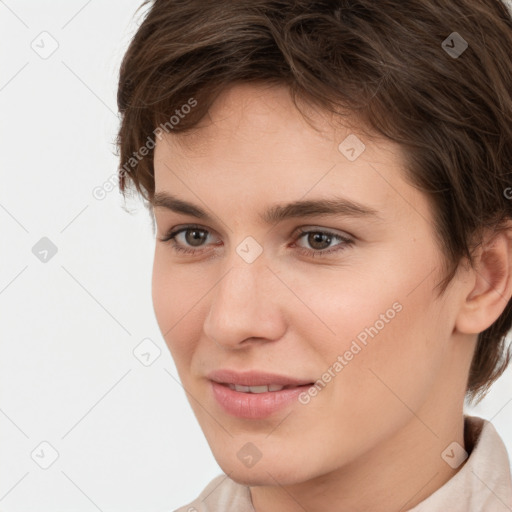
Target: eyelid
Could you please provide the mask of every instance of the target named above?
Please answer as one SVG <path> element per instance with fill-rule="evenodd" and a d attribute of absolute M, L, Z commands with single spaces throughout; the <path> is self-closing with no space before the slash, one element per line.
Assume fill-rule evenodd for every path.
<path fill-rule="evenodd" d="M 308 232 L 315 231 L 321 232 L 335 236 L 339 236 L 342 238 L 354 240 L 358 238 L 348 232 L 316 225 L 307 225 L 303 226 L 300 226 L 294 229 L 288 237 L 296 238 L 299 234 L 303 234 Z M 208 234 L 217 233 L 212 229 L 199 224 L 192 224 L 177 225 L 164 232 L 163 238 L 167 238 L 171 235 L 177 236 L 176 235 L 189 229 L 196 229 L 206 231 Z"/>
<path fill-rule="evenodd" d="M 174 240 L 178 235 L 183 233 L 189 230 L 197 229 L 198 230 L 207 232 L 207 236 L 216 235 L 216 232 L 213 230 L 197 224 L 186 224 L 184 225 L 178 225 L 169 229 L 169 230 L 165 231 L 163 237 L 159 238 L 162 241 L 166 242 Z M 197 249 L 200 250 L 200 248 Z"/>
<path fill-rule="evenodd" d="M 356 238 L 350 234 L 343 234 L 336 232 L 330 228 L 326 228 L 317 226 L 299 226 L 289 235 L 293 240 L 292 247 L 297 247 L 298 252 L 310 258 L 326 258 L 330 256 L 336 256 L 343 251 L 355 244 Z M 197 224 L 186 224 L 176 226 L 168 230 L 165 236 L 158 239 L 162 242 L 171 246 L 172 250 L 183 255 L 197 256 L 199 254 L 207 252 L 208 245 L 195 248 L 180 244 L 176 242 L 176 237 L 186 231 L 195 229 L 207 232 L 207 237 L 212 234 L 213 230 Z M 297 242 L 305 235 L 311 233 L 322 233 L 337 239 L 339 243 L 330 248 L 317 250 L 300 246 L 297 246 Z"/>
<path fill-rule="evenodd" d="M 179 231 L 183 231 L 189 229 L 195 229 L 207 231 L 209 233 L 215 233 L 215 230 L 199 224 L 189 223 L 185 224 L 179 224 L 172 227 L 168 229 L 164 230 L 164 235 L 162 236 L 167 236 L 171 234 L 172 233 L 176 233 Z"/>
<path fill-rule="evenodd" d="M 328 234 L 335 236 L 339 236 L 345 238 L 356 239 L 356 237 L 346 231 L 333 228 L 331 228 L 315 225 L 304 225 L 306 226 L 301 226 L 297 228 L 292 232 L 291 236 L 295 236 L 302 233 L 307 232 L 316 231 Z"/>

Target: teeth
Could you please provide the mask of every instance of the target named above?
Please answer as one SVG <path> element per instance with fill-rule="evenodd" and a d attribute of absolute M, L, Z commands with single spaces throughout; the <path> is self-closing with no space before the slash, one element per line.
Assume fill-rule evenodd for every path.
<path fill-rule="evenodd" d="M 267 392 L 278 391 L 282 390 L 285 386 L 277 385 L 272 385 L 266 386 L 268 385 L 258 386 L 246 386 L 235 384 L 228 384 L 230 389 L 235 390 L 239 392 L 252 393 L 262 393 Z"/>
<path fill-rule="evenodd" d="M 268 387 L 269 391 L 278 391 L 284 388 L 284 386 L 278 385 L 269 385 Z"/>

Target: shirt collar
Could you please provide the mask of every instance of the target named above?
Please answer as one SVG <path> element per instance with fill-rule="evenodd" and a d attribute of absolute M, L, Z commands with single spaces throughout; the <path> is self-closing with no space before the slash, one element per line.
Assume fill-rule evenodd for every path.
<path fill-rule="evenodd" d="M 479 417 L 464 415 L 464 434 L 465 448 L 469 456 L 460 470 L 440 488 L 408 512 L 432 512 L 448 510 L 452 512 L 512 512 L 512 483 L 509 458 L 504 443 L 492 424 L 487 420 Z"/>

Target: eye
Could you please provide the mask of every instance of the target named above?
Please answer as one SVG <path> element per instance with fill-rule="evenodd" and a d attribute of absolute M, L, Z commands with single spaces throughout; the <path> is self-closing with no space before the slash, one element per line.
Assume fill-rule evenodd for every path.
<path fill-rule="evenodd" d="M 209 231 L 199 226 L 189 225 L 176 230 L 168 232 L 164 237 L 159 239 L 165 243 L 170 243 L 173 249 L 177 252 L 191 254 L 195 254 L 198 252 L 202 252 L 192 248 L 192 249 L 185 247 L 181 244 L 176 242 L 177 237 L 183 235 L 185 244 L 191 244 L 192 247 L 201 247 L 202 242 L 207 239 Z"/>
<path fill-rule="evenodd" d="M 298 246 L 298 252 L 313 257 L 320 257 L 344 250 L 353 244 L 354 240 L 348 237 L 319 228 L 308 230 L 301 227 L 294 235 L 293 245 L 303 237 L 312 248 L 310 249 L 304 247 Z M 162 238 L 158 239 L 164 243 L 169 243 L 175 252 L 194 255 L 203 252 L 202 248 L 210 233 L 208 230 L 196 225 L 189 225 L 175 230 L 171 230 Z M 326 247 L 330 246 L 334 239 L 340 242 L 340 243 L 325 251 Z M 180 235 L 182 239 L 180 243 L 179 239 Z"/>
<path fill-rule="evenodd" d="M 305 237 L 306 242 L 314 249 L 309 249 L 299 246 L 299 252 L 314 257 L 329 255 L 343 250 L 354 243 L 354 240 L 348 237 L 318 228 L 311 230 L 300 228 L 294 242 Z M 334 239 L 342 242 L 325 251 L 325 245 L 329 246 Z"/>

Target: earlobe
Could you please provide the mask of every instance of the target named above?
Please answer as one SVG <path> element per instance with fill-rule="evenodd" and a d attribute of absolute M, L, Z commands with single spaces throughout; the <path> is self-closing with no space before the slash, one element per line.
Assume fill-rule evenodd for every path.
<path fill-rule="evenodd" d="M 455 326 L 458 331 L 469 334 L 477 334 L 484 331 L 496 321 L 504 310 L 512 295 L 512 225 L 508 223 L 509 229 L 496 233 L 491 238 L 484 238 L 484 242 L 478 248 L 475 254 L 474 268 L 469 271 L 472 277 L 470 281 L 473 285 L 470 290 L 463 289 L 462 302 Z"/>

